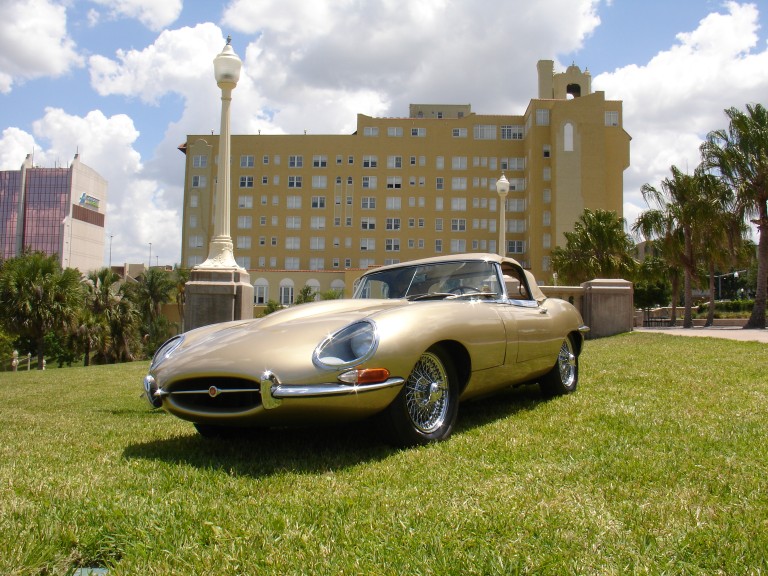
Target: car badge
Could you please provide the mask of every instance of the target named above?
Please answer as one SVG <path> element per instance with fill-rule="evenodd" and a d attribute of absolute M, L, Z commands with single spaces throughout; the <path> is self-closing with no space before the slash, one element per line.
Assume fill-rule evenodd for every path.
<path fill-rule="evenodd" d="M 220 391 L 216 386 L 210 386 L 208 390 L 208 393 L 211 398 L 215 398 L 219 395 Z"/>

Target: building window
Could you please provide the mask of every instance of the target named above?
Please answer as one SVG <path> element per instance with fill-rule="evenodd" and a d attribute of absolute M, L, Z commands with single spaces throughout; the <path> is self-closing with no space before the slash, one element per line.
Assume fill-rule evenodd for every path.
<path fill-rule="evenodd" d="M 386 197 L 386 210 L 401 210 L 401 197 Z"/>
<path fill-rule="evenodd" d="M 466 219 L 451 219 L 451 232 L 462 232 L 466 231 Z"/>
<path fill-rule="evenodd" d="M 376 227 L 376 217 L 361 217 L 361 230 L 374 230 Z"/>
<path fill-rule="evenodd" d="M 301 209 L 302 201 L 301 196 L 294 195 L 286 196 L 287 209 Z"/>
<path fill-rule="evenodd" d="M 301 229 L 301 217 L 297 216 L 290 216 L 286 218 L 286 229 Z"/>
<path fill-rule="evenodd" d="M 550 111 L 547 109 L 536 109 L 536 126 L 548 126 L 550 123 Z"/>
<path fill-rule="evenodd" d="M 263 155 L 262 161 L 263 165 L 268 165 L 269 163 L 269 156 L 267 155 Z"/>
<path fill-rule="evenodd" d="M 362 187 L 365 189 L 377 189 L 377 176 L 362 176 Z"/>
<path fill-rule="evenodd" d="M 366 136 L 371 137 L 375 137 L 379 135 L 379 131 L 378 127 L 364 127 L 363 131 L 363 135 Z"/>
<path fill-rule="evenodd" d="M 415 128 L 411 128 L 411 136 L 414 137 L 426 137 L 426 128 L 419 128 L 413 127 Z"/>
<path fill-rule="evenodd" d="M 467 129 L 465 128 L 456 128 L 452 129 L 452 137 L 457 138 L 466 138 L 467 136 Z"/>
<path fill-rule="evenodd" d="M 244 209 L 248 209 L 253 208 L 253 197 L 250 195 L 241 195 L 238 199 L 238 208 Z"/>
<path fill-rule="evenodd" d="M 435 221 L 435 231 L 439 232 L 443 231 L 443 219 L 441 218 L 436 218 Z"/>
<path fill-rule="evenodd" d="M 286 250 L 300 250 L 300 237 L 286 237 L 285 242 L 285 246 Z"/>
<path fill-rule="evenodd" d="M 550 249 L 551 247 L 551 234 L 549 233 L 544 233 L 542 239 L 542 247 L 545 249 Z"/>
<path fill-rule="evenodd" d="M 300 176 L 288 176 L 288 188 L 301 188 L 302 186 L 302 177 Z"/>
<path fill-rule="evenodd" d="M 386 221 L 386 230 L 400 230 L 401 228 L 401 219 L 399 218 L 387 218 Z"/>
<path fill-rule="evenodd" d="M 473 135 L 475 140 L 497 140 L 497 125 L 475 125 L 473 128 Z"/>
<path fill-rule="evenodd" d="M 326 206 L 326 196 L 312 196 L 311 201 L 311 207 L 314 209 L 324 209 Z"/>
<path fill-rule="evenodd" d="M 310 229 L 317 230 L 324 230 L 326 226 L 326 221 L 325 216 L 312 216 L 310 222 Z"/>
<path fill-rule="evenodd" d="M 252 216 L 238 216 L 237 221 L 237 225 L 238 229 L 252 229 Z"/>
<path fill-rule="evenodd" d="M 400 251 L 400 239 L 385 239 L 385 251 Z"/>
<path fill-rule="evenodd" d="M 192 176 L 192 187 L 195 188 L 202 188 L 206 186 L 207 184 L 207 178 L 204 176 L 194 175 L 196 176 Z"/>
<path fill-rule="evenodd" d="M 507 242 L 508 247 L 507 252 L 511 254 L 525 254 L 525 242 L 520 240 L 511 240 Z"/>
<path fill-rule="evenodd" d="M 313 156 L 313 167 L 316 168 L 323 168 L 327 167 L 327 156 L 325 155 L 317 155 Z"/>
<path fill-rule="evenodd" d="M 619 111 L 605 111 L 605 125 L 611 127 L 617 127 L 619 124 Z"/>
<path fill-rule="evenodd" d="M 248 256 L 239 256 L 235 258 L 237 264 L 241 267 L 245 269 L 250 269 L 251 267 L 251 258 Z"/>
<path fill-rule="evenodd" d="M 550 158 L 551 156 L 551 145 L 547 144 L 546 143 L 543 147 L 543 157 L 546 158 Z"/>
<path fill-rule="evenodd" d="M 281 283 L 280 288 L 280 304 L 284 306 L 290 306 L 293 302 L 293 298 L 294 288 L 292 284 L 285 284 Z M 289 267 L 288 263 L 294 259 L 290 258 L 286 258 L 286 269 L 296 269 L 298 268 Z"/>
<path fill-rule="evenodd" d="M 542 222 L 543 226 L 550 226 L 551 224 L 551 212 L 547 210 L 543 212 L 542 217 Z"/>
<path fill-rule="evenodd" d="M 254 288 L 254 304 L 266 304 L 268 301 L 268 285 L 263 284 L 258 281 Z"/>
<path fill-rule="evenodd" d="M 375 250 L 375 239 L 371 238 L 360 238 L 360 251 L 371 251 Z"/>
<path fill-rule="evenodd" d="M 521 125 L 505 125 L 501 127 L 501 140 L 523 140 L 524 134 L 524 127 Z"/>
<path fill-rule="evenodd" d="M 327 176 L 323 175 L 312 175 L 312 189 L 327 189 Z"/>
<path fill-rule="evenodd" d="M 289 158 L 289 167 L 294 168 L 299 168 L 303 167 L 303 156 L 299 155 L 290 155 Z"/>
<path fill-rule="evenodd" d="M 254 184 L 253 176 L 241 176 L 239 182 L 240 189 L 241 188 L 253 188 Z"/>
<path fill-rule="evenodd" d="M 363 168 L 376 168 L 378 163 L 377 156 L 373 155 L 364 155 L 363 158 Z"/>
<path fill-rule="evenodd" d="M 402 177 L 396 176 L 388 176 L 387 179 L 387 189 L 402 189 Z"/>
<path fill-rule="evenodd" d="M 450 249 L 452 253 L 461 253 L 466 252 L 466 239 L 452 239 L 450 242 Z"/>
<path fill-rule="evenodd" d="M 526 231 L 526 220 L 522 219 L 511 219 L 507 221 L 507 225 L 506 227 L 508 232 L 515 233 L 522 233 Z"/>
<path fill-rule="evenodd" d="M 310 250 L 325 250 L 325 237 L 310 237 Z"/>
<path fill-rule="evenodd" d="M 189 227 L 192 228 L 196 228 L 198 225 L 198 219 L 197 215 L 193 214 L 189 214 Z"/>
<path fill-rule="evenodd" d="M 254 167 L 255 163 L 255 157 L 252 155 L 240 155 L 240 168 L 249 168 Z"/>
<path fill-rule="evenodd" d="M 197 194 L 191 194 L 190 197 L 190 207 L 192 208 L 196 208 L 198 207 L 199 199 Z"/>
<path fill-rule="evenodd" d="M 444 190 L 444 178 L 442 177 L 437 177 L 436 180 L 436 190 Z"/>
<path fill-rule="evenodd" d="M 372 210 L 376 208 L 376 197 L 361 197 L 361 208 L 365 210 Z"/>
<path fill-rule="evenodd" d="M 189 235 L 189 248 L 202 248 L 204 240 L 202 235 Z"/>
<path fill-rule="evenodd" d="M 207 155 L 194 155 L 192 164 L 194 168 L 203 168 L 207 167 Z"/>
<path fill-rule="evenodd" d="M 467 190 L 467 177 L 453 177 L 452 180 L 452 190 Z"/>
<path fill-rule="evenodd" d="M 467 211 L 467 198 L 457 197 L 459 198 L 451 198 L 451 210 L 456 211 Z"/>
<path fill-rule="evenodd" d="M 387 135 L 390 137 L 402 137 L 403 135 L 403 131 L 402 127 L 388 127 L 387 130 Z"/>
<path fill-rule="evenodd" d="M 442 253 L 442 240 L 440 239 L 436 239 L 435 242 L 435 253 Z"/>
<path fill-rule="evenodd" d="M 547 204 L 551 203 L 551 189 L 547 188 L 544 188 L 542 192 L 542 199 L 543 203 Z"/>
<path fill-rule="evenodd" d="M 467 170 L 467 156 L 453 156 L 452 159 L 452 170 Z"/>
<path fill-rule="evenodd" d="M 572 152 L 574 149 L 574 129 L 573 124 L 569 123 L 565 123 L 563 130 L 564 140 L 564 152 Z"/>
<path fill-rule="evenodd" d="M 387 156 L 387 168 L 396 169 L 402 168 L 402 156 Z"/>

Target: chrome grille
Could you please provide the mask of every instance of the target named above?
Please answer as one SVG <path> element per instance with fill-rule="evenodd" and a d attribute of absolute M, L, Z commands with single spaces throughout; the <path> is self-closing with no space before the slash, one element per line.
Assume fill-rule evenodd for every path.
<path fill-rule="evenodd" d="M 170 397 L 175 404 L 182 408 L 194 411 L 213 413 L 229 413 L 245 411 L 261 406 L 261 396 L 258 384 L 249 380 L 237 378 L 198 378 L 176 382 L 168 392 Z"/>

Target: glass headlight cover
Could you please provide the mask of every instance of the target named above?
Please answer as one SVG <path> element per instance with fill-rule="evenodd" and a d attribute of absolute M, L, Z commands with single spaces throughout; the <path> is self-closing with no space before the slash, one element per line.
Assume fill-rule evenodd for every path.
<path fill-rule="evenodd" d="M 378 338 L 375 326 L 371 321 L 360 321 L 349 325 L 326 338 L 315 350 L 313 354 L 313 361 L 321 367 L 334 368 L 344 367 L 358 364 L 369 358 L 374 352 L 377 346 Z"/>
<path fill-rule="evenodd" d="M 174 350 L 180 346 L 183 341 L 183 336 L 175 336 L 168 340 L 158 348 L 158 349 L 155 353 L 151 362 L 150 369 L 154 369 L 164 360 L 169 357 Z"/>

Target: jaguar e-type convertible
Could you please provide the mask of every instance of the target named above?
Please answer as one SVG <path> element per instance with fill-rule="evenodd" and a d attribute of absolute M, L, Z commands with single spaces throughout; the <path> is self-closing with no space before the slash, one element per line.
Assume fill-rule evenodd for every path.
<path fill-rule="evenodd" d="M 545 297 L 530 273 L 514 260 L 491 254 L 465 254 L 431 258 L 374 268 L 364 273 L 356 283 L 353 297 L 292 306 L 257 319 L 221 323 L 199 328 L 171 338 L 156 351 L 144 383 L 144 392 L 151 405 L 193 423 L 203 436 L 218 436 L 242 428 L 334 423 L 371 417 L 389 441 L 402 447 L 447 439 L 454 427 L 460 402 L 518 384 L 537 382 L 546 395 L 565 395 L 577 389 L 578 361 L 587 328 L 575 307 L 563 300 Z"/>

